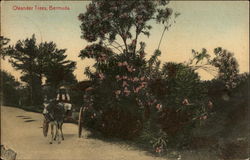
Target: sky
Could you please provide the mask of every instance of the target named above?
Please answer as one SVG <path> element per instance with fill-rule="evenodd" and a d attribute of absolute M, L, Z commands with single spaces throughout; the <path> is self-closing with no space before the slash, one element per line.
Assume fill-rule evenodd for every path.
<path fill-rule="evenodd" d="M 184 62 L 189 60 L 192 56 L 191 50 L 194 49 L 200 52 L 203 47 L 207 49 L 212 56 L 213 54 L 213 49 L 217 47 L 223 47 L 229 51 L 233 52 L 240 65 L 240 73 L 249 72 L 249 1 L 173 1 L 168 5 L 175 11 L 182 14 L 176 19 L 176 23 L 167 31 L 163 38 L 160 49 L 162 52 L 160 59 L 163 62 Z M 74 73 L 79 81 L 86 79 L 84 72 L 84 67 L 93 65 L 93 61 L 87 59 L 81 60 L 78 56 L 80 52 L 88 43 L 84 40 L 80 38 L 81 34 L 80 26 L 81 22 L 77 18 L 80 13 L 84 13 L 87 5 L 90 1 L 61 1 L 57 2 L 53 1 L 1 1 L 1 35 L 10 39 L 10 45 L 14 45 L 19 40 L 29 38 L 35 33 L 38 42 L 52 41 L 56 43 L 59 49 L 67 48 L 68 59 L 73 60 L 77 62 L 77 67 Z M 163 26 L 150 21 L 153 27 L 149 38 L 143 36 L 139 39 L 146 43 L 146 51 L 149 57 L 154 51 L 158 45 L 163 28 Z M 70 10 L 30 10 L 14 10 L 15 6 L 30 7 L 36 6 L 45 7 L 51 6 L 58 7 L 69 7 Z M 1 60 L 1 68 L 10 72 L 19 80 L 21 73 L 12 68 L 8 61 Z M 200 69 L 199 73 L 202 79 L 210 79 L 214 76 Z"/>

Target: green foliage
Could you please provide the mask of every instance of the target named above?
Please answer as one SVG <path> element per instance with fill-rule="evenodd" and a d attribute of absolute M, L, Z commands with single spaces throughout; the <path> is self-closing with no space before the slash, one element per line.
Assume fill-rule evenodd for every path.
<path fill-rule="evenodd" d="M 53 99 L 56 95 L 56 91 L 60 85 L 74 84 L 77 82 L 75 77 L 73 73 L 74 70 L 76 65 L 76 62 L 68 60 L 66 60 L 67 56 L 65 53 L 66 53 L 66 49 L 59 49 L 57 48 L 55 43 L 53 42 L 44 42 L 39 45 L 39 52 L 41 53 L 41 57 L 39 57 L 40 61 L 39 67 L 41 71 L 46 79 L 46 85 L 48 85 L 50 94 L 49 97 Z"/>
<path fill-rule="evenodd" d="M 172 15 L 173 11 L 165 6 L 169 3 L 165 0 L 159 1 L 135 1 L 137 0 L 129 1 L 122 1 L 94 0 L 87 6 L 87 10 L 85 13 L 81 13 L 78 17 L 82 23 L 80 27 L 82 32 L 82 38 L 90 42 L 94 42 L 99 40 L 105 45 L 112 48 L 120 53 L 124 52 L 135 52 L 137 44 L 138 37 L 142 34 L 148 36 L 150 35 L 150 31 L 153 27 L 147 23 L 149 22 L 147 21 L 154 20 L 159 23 L 168 24 L 168 21 Z M 121 38 L 123 45 L 115 41 L 119 38 Z"/>
<path fill-rule="evenodd" d="M 82 59 L 85 58 L 93 58 L 97 61 L 104 61 L 109 57 L 113 55 L 113 54 L 112 50 L 106 47 L 104 47 L 100 44 L 95 44 L 85 47 L 85 49 L 81 51 L 80 55 L 78 56 L 82 58 Z"/>
<path fill-rule="evenodd" d="M 214 49 L 215 58 L 211 59 L 209 54 L 208 54 L 206 49 L 203 48 L 201 52 L 200 53 L 195 51 L 196 50 L 192 50 L 193 55 L 193 59 L 190 60 L 189 65 L 190 65 L 195 61 L 196 61 L 195 66 L 191 66 L 196 70 L 199 69 L 203 69 L 209 73 L 215 72 L 214 68 L 218 69 L 217 70 L 217 77 L 216 75 L 217 80 L 221 81 L 228 91 L 229 91 L 236 87 L 237 83 L 237 77 L 239 73 L 239 66 L 237 61 L 232 53 L 220 47 L 218 47 Z M 205 64 L 202 64 L 203 60 L 207 60 Z M 201 63 L 201 66 L 196 64 Z"/>
<path fill-rule="evenodd" d="M 163 65 L 162 69 L 162 73 L 164 81 L 166 87 L 167 85 L 166 92 L 166 97 L 164 97 L 164 100 L 166 100 L 165 104 L 169 107 L 173 107 L 177 108 L 181 106 L 184 99 L 188 99 L 190 102 L 195 104 L 202 98 L 204 98 L 204 89 L 201 84 L 200 78 L 197 73 L 195 73 L 193 69 L 189 67 L 182 64 L 178 64 L 169 62 Z"/>
<path fill-rule="evenodd" d="M 46 85 L 50 86 L 50 92 L 52 97 L 55 97 L 55 92 L 58 86 L 64 83 L 76 83 L 75 75 L 74 77 L 73 73 L 76 63 L 66 59 L 68 55 L 65 55 L 66 49 L 57 49 L 55 43 L 51 42 L 46 42 L 37 44 L 36 39 L 34 34 L 32 37 L 24 40 L 19 40 L 14 46 L 9 48 L 5 56 L 9 56 L 9 61 L 14 68 L 22 72 L 21 80 L 27 84 L 29 101 L 29 105 L 38 105 L 42 104 L 43 100 L 42 81 L 43 78 L 46 78 Z"/>
<path fill-rule="evenodd" d="M 210 61 L 210 56 L 205 48 L 200 52 L 192 51 L 194 57 L 189 64 L 182 64 L 167 62 L 161 68 L 161 63 L 158 57 L 162 54 L 159 49 L 162 38 L 166 30 L 171 27 L 170 20 L 173 15 L 172 9 L 166 7 L 167 1 L 123 1 L 93 0 L 88 6 L 86 12 L 79 15 L 79 19 L 81 23 L 82 38 L 93 43 L 81 51 L 79 57 L 83 58 L 90 58 L 95 60 L 93 68 L 85 67 L 85 73 L 91 81 L 91 87 L 87 88 L 84 93 L 85 119 L 85 125 L 89 128 L 99 131 L 106 136 L 130 139 L 134 138 L 138 136 L 143 139 L 153 140 L 153 147 L 157 153 L 160 153 L 169 146 L 183 146 L 188 144 L 192 137 L 192 129 L 199 126 L 203 122 L 210 118 L 210 110 L 212 110 L 214 101 L 209 96 L 209 85 L 201 81 L 195 70 L 201 68 L 210 70 L 206 65 L 214 66 L 218 68 L 220 73 L 230 71 L 228 76 L 220 74 L 219 79 L 225 83 L 225 86 L 230 88 L 231 82 L 235 82 L 234 76 L 238 73 L 237 64 L 231 55 L 221 49 L 215 49 L 216 57 Z M 146 44 L 143 42 L 138 42 L 138 36 L 143 35 L 150 36 L 150 30 L 153 28 L 147 23 L 151 20 L 156 20 L 156 22 L 164 25 L 164 29 L 158 47 L 148 61 L 145 57 L 145 50 Z M 207 64 L 202 64 L 203 60 L 207 60 Z M 119 43 L 115 40 L 121 40 L 122 44 Z M 175 13 L 175 18 L 180 14 Z M 195 66 L 191 66 L 194 62 Z M 145 125 L 149 122 L 149 126 Z M 226 83 L 229 80 L 230 84 Z"/>
<path fill-rule="evenodd" d="M 186 144 L 191 139 L 191 135 L 192 129 L 196 124 L 196 122 L 202 121 L 208 118 L 209 113 L 209 109 L 207 105 L 209 101 L 207 94 L 207 90 L 200 80 L 200 78 L 196 72 L 195 74 L 194 69 L 186 65 L 169 62 L 164 64 L 161 70 L 161 77 L 156 79 L 151 80 L 151 84 L 150 87 L 152 91 L 163 104 L 162 108 L 159 112 L 155 122 L 156 124 L 160 124 L 160 128 L 169 135 L 168 141 L 171 146 L 178 146 Z"/>
<path fill-rule="evenodd" d="M 109 1 L 105 0 L 99 1 L 93 0 L 87 8 L 87 12 L 79 15 L 79 19 L 82 23 L 81 28 L 83 34 L 82 38 L 83 38 L 91 42 L 95 41 L 99 38 L 104 39 L 106 35 L 111 42 L 115 40 L 117 35 L 121 36 L 124 41 L 127 39 L 132 37 L 131 30 L 134 26 L 136 29 L 136 33 L 137 35 L 141 33 L 148 35 L 148 32 L 151 28 L 151 26 L 146 24 L 147 21 L 154 18 L 159 22 L 163 22 L 171 16 L 171 11 L 167 7 L 165 10 L 161 9 L 156 9 L 161 6 L 165 7 L 164 6 L 168 3 L 159 2 L 155 1 Z"/>
<path fill-rule="evenodd" d="M 30 39 L 26 39 L 22 41 L 19 40 L 13 48 L 9 50 L 8 55 L 10 59 L 8 60 L 11 64 L 16 70 L 20 70 L 22 73 L 21 80 L 27 84 L 29 89 L 29 97 L 30 105 L 39 104 L 43 103 L 42 102 L 42 98 L 41 85 L 42 84 L 40 72 L 38 70 L 38 63 L 39 63 L 38 59 L 39 51 L 38 53 L 38 48 L 36 44 L 36 40 L 34 34 Z"/>
<path fill-rule="evenodd" d="M 156 153 L 158 153 L 160 155 L 164 152 L 166 152 L 167 151 L 168 137 L 166 133 L 161 130 L 160 131 L 155 138 L 154 136 L 153 139 L 150 141 Z"/>
<path fill-rule="evenodd" d="M 95 70 L 90 70 L 89 67 L 85 69 L 85 74 L 91 79 L 93 90 L 86 93 L 85 106 L 92 106 L 97 114 L 101 110 L 104 114 L 94 122 L 97 124 L 105 123 L 104 127 L 101 127 L 100 131 L 107 135 L 113 133 L 115 137 L 132 138 L 140 132 L 142 124 L 142 120 L 146 120 L 150 111 L 150 106 L 156 105 L 157 102 L 147 88 L 150 67 L 157 66 L 157 57 L 161 54 L 158 49 L 149 62 L 145 58 L 145 43 L 140 42 L 140 47 L 137 51 L 137 40 L 140 34 L 149 36 L 149 32 L 152 27 L 146 23 L 154 18 L 159 22 L 167 22 L 173 11 L 168 8 L 162 9 L 168 4 L 164 1 L 104 1 L 92 1 L 87 8 L 86 12 L 78 16 L 81 23 L 82 37 L 91 43 L 99 40 L 99 43 L 95 43 L 86 47 L 79 55 L 82 58 L 93 58 L 96 62 L 93 66 Z M 116 40 L 118 36 L 122 39 L 123 45 L 119 44 Z M 126 121 L 130 121 L 130 125 L 127 125 Z M 89 102 L 87 99 L 93 99 Z M 121 135 L 128 135 L 125 137 Z"/>
<path fill-rule="evenodd" d="M 206 49 L 204 47 L 200 53 L 194 50 L 192 50 L 193 58 L 190 62 L 191 65 L 195 59 L 196 62 L 195 63 L 196 65 L 200 62 L 205 59 L 209 59 L 210 57 L 210 55 L 208 54 Z"/>
<path fill-rule="evenodd" d="M 157 49 L 158 50 L 155 50 L 153 54 L 150 58 L 147 63 L 148 65 L 148 74 L 151 80 L 152 79 L 159 79 L 161 76 L 160 67 L 161 61 L 157 58 L 161 55 L 161 51 Z"/>
<path fill-rule="evenodd" d="M 92 128 L 96 123 L 97 127 L 96 129 L 101 131 L 104 135 L 108 136 L 112 136 L 123 138 L 133 138 L 133 136 L 138 135 L 138 132 L 142 129 L 138 126 L 141 122 L 142 118 L 142 110 L 138 104 L 137 98 L 139 97 L 138 93 L 143 94 L 143 91 L 146 84 L 146 79 L 143 75 L 142 68 L 146 66 L 145 62 L 141 60 L 138 56 L 128 59 L 126 54 L 121 54 L 110 58 L 104 62 L 97 62 L 95 66 L 97 71 L 93 73 L 88 72 L 92 81 L 93 90 L 87 92 L 85 100 L 85 106 L 93 106 L 95 114 L 100 116 L 99 118 L 91 120 Z M 104 114 L 97 114 L 101 111 Z M 128 121 L 132 122 L 128 125 L 127 123 Z M 139 71 L 140 76 L 139 74 L 135 71 Z M 87 101 L 91 99 L 91 101 Z"/>
<path fill-rule="evenodd" d="M 219 69 L 218 78 L 218 79 L 222 81 L 228 90 L 229 90 L 236 87 L 237 79 L 237 77 L 239 73 L 239 66 L 237 60 L 233 57 L 233 53 L 226 51 L 228 50 L 223 49 L 220 47 L 214 49 L 214 53 L 216 56 L 211 62 L 211 64 Z"/>
<path fill-rule="evenodd" d="M 7 37 L 0 36 L 0 57 L 4 59 L 4 57 L 5 57 L 7 53 L 9 48 L 8 48 L 5 46 L 9 43 L 10 39 L 6 38 Z"/>
<path fill-rule="evenodd" d="M 13 76 L 7 72 L 1 70 L 1 83 L 0 87 L 2 92 L 1 99 L 1 104 L 5 105 L 14 106 L 18 106 L 19 104 L 20 94 L 19 90 L 20 84 L 17 80 L 15 80 L 14 76 Z"/>

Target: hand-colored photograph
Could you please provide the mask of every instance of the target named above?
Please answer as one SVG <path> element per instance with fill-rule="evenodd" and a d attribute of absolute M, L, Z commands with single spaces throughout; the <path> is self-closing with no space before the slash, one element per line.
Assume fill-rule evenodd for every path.
<path fill-rule="evenodd" d="M 42 1 L 2 0 L 1 5 L 0 67 L 1 71 L 0 77 L 1 133 L 1 159 L 6 160 L 140 160 L 250 160 L 250 155 L 249 60 L 249 1 L 179 1 L 157 0 L 96 0 L 82 1 L 78 0 Z"/>

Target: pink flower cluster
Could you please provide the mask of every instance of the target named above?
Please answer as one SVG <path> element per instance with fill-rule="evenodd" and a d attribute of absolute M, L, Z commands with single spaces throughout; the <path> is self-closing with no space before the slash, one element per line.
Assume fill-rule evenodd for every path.
<path fill-rule="evenodd" d="M 120 67 L 129 65 L 128 64 L 127 61 L 123 61 L 125 62 L 119 62 L 116 64 Z"/>
<path fill-rule="evenodd" d="M 156 147 L 155 151 L 156 153 L 160 153 L 163 152 L 163 147 L 161 146 L 157 147 Z"/>
<path fill-rule="evenodd" d="M 127 70 L 130 72 L 132 72 L 136 70 L 136 69 L 131 66 L 127 66 Z"/>
<path fill-rule="evenodd" d="M 129 96 L 131 91 L 130 91 L 126 86 L 124 90 L 125 96 Z"/>
<path fill-rule="evenodd" d="M 141 86 L 139 86 L 135 88 L 134 87 L 134 92 L 137 93 L 142 89 L 146 87 L 147 83 L 148 82 L 141 82 L 140 85 Z"/>
<path fill-rule="evenodd" d="M 124 87 L 129 86 L 127 82 L 125 81 L 124 80 L 122 86 Z"/>
<path fill-rule="evenodd" d="M 116 78 L 118 80 L 127 80 L 128 79 L 129 80 L 127 76 L 121 76 L 117 75 Z"/>
<path fill-rule="evenodd" d="M 132 72 L 136 70 L 133 66 L 129 65 L 128 65 L 127 61 L 123 61 L 125 62 L 119 62 L 118 61 L 117 66 L 121 67 L 125 66 L 129 72 Z"/>
<path fill-rule="evenodd" d="M 162 110 L 162 104 L 157 104 L 156 107 L 157 110 L 160 111 Z"/>
<path fill-rule="evenodd" d="M 213 108 L 213 104 L 209 99 L 208 104 L 208 108 L 211 109 Z"/>
<path fill-rule="evenodd" d="M 185 98 L 182 102 L 183 105 L 190 105 L 189 101 L 187 101 L 189 100 Z"/>
<path fill-rule="evenodd" d="M 102 73 L 99 73 L 98 75 L 101 80 L 103 80 L 105 77 L 106 76 Z"/>
<path fill-rule="evenodd" d="M 203 120 L 205 120 L 209 117 L 206 115 L 202 116 L 198 119 Z"/>
<path fill-rule="evenodd" d="M 141 80 L 137 77 L 130 77 L 117 75 L 115 78 L 119 81 L 120 80 L 127 80 L 133 82 L 138 82 Z"/>
<path fill-rule="evenodd" d="M 131 92 L 128 88 L 129 87 L 124 87 L 124 88 L 123 92 L 125 96 L 129 96 Z M 120 90 L 116 90 L 115 92 L 116 98 L 119 98 L 119 95 L 123 94 L 122 93 L 122 91 Z"/>
<path fill-rule="evenodd" d="M 129 96 L 131 92 L 137 93 L 142 89 L 146 87 L 148 83 L 142 80 L 146 80 L 146 78 L 144 77 L 139 78 L 137 77 L 132 77 L 130 78 L 126 76 L 122 76 L 118 75 L 116 77 L 117 80 L 122 80 L 122 85 L 123 89 L 119 90 L 116 90 L 115 93 L 116 97 L 118 98 L 120 94 L 124 93 L 125 96 Z M 135 86 L 131 87 L 130 87 L 132 85 L 128 83 L 130 82 L 133 82 L 132 84 Z M 137 82 L 136 85 L 134 82 Z M 129 87 L 132 88 L 130 90 Z M 138 87 L 135 87 L 136 86 Z"/>

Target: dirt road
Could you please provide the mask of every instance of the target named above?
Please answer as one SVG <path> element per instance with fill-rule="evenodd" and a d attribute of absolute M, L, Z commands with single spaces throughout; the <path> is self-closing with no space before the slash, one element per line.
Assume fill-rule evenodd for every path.
<path fill-rule="evenodd" d="M 37 113 L 29 112 L 20 109 L 9 107 L 5 107 L 1 106 L 1 143 L 17 152 L 17 160 L 28 160 L 26 159 L 34 160 L 54 160 L 58 159 L 63 160 L 155 160 L 160 160 L 163 158 L 158 158 L 147 155 L 146 156 L 146 152 L 140 151 L 126 145 L 114 144 L 95 139 L 87 138 L 88 133 L 84 130 L 83 138 L 78 138 L 77 131 L 77 126 L 73 124 L 64 124 L 63 128 L 65 139 L 61 144 L 53 143 L 55 144 L 49 144 L 50 135 L 45 138 L 42 133 L 42 123 L 43 115 Z"/>

